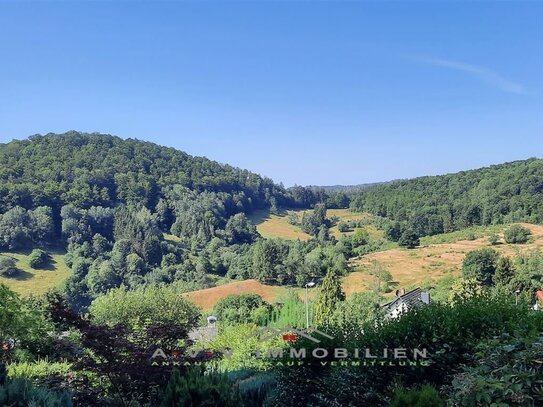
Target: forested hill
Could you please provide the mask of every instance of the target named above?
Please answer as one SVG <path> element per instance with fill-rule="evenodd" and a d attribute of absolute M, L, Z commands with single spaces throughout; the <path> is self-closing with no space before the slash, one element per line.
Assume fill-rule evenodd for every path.
<path fill-rule="evenodd" d="M 374 214 L 402 222 L 419 236 L 430 235 L 461 229 L 473 225 L 524 221 L 539 223 L 543 221 L 543 160 L 534 158 L 526 160 L 507 163 L 474 170 L 439 176 L 429 176 L 406 180 L 401 180 L 369 188 L 353 195 L 350 207 L 359 211 L 368 211 Z"/>
<path fill-rule="evenodd" d="M 255 207 L 289 204 L 284 188 L 278 186 L 268 179 L 248 171 L 221 164 L 203 157 L 193 157 L 183 152 L 149 143 L 130 139 L 126 140 L 108 135 L 80 133 L 74 131 L 59 135 L 51 134 L 31 136 L 28 140 L 16 141 L 0 145 L 0 214 L 17 205 L 29 209 L 44 205 L 57 208 L 70 203 L 79 208 L 98 206 L 110 207 L 120 203 L 141 203 L 151 209 L 175 186 L 184 187 L 196 191 L 227 192 L 234 195 L 235 204 L 245 211 Z"/>

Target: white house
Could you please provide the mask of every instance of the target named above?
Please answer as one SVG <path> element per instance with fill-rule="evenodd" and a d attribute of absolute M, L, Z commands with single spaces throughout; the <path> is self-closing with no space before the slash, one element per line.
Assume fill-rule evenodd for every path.
<path fill-rule="evenodd" d="M 429 292 L 421 291 L 423 290 L 419 287 L 405 293 L 403 289 L 396 292 L 396 298 L 388 303 L 382 305 L 386 318 L 397 318 L 401 313 L 405 312 L 414 307 L 430 304 L 431 301 Z"/>

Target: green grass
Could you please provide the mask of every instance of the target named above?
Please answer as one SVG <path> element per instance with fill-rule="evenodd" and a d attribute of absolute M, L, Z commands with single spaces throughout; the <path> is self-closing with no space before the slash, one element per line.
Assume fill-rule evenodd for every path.
<path fill-rule="evenodd" d="M 426 245 L 448 243 L 454 243 L 463 240 L 469 240 L 487 237 L 493 233 L 500 234 L 509 226 L 507 225 L 490 225 L 488 226 L 476 226 L 453 232 L 431 236 L 423 237 L 420 240 L 421 245 Z"/>
<path fill-rule="evenodd" d="M 312 237 L 301 230 L 299 223 L 295 225 L 288 224 L 288 214 L 295 213 L 298 217 L 300 223 L 304 212 L 312 212 L 312 210 L 308 210 L 284 210 L 277 214 L 270 214 L 268 210 L 257 210 L 250 214 L 249 218 L 256 226 L 258 231 L 263 237 L 270 238 L 278 238 L 294 240 L 298 239 L 303 240 L 307 240 Z M 369 222 L 364 227 L 373 239 L 383 238 L 383 232 L 379 230 L 370 222 L 372 215 L 365 213 L 356 213 L 346 209 L 327 209 L 327 219 L 336 218 L 340 221 L 357 221 L 366 220 Z M 354 232 L 354 228 L 346 232 L 338 232 L 337 223 L 330 228 L 330 234 L 338 239 L 343 235 L 348 235 Z"/>
<path fill-rule="evenodd" d="M 13 258 L 16 262 L 16 266 L 19 270 L 17 275 L 11 278 L 0 277 L 0 283 L 4 284 L 14 291 L 23 296 L 38 295 L 45 293 L 50 289 L 59 286 L 70 274 L 70 270 L 64 260 L 65 251 L 61 249 L 46 249 L 51 256 L 51 262 L 45 269 L 32 269 L 28 263 L 28 256 L 32 250 L 28 250 L 15 252 L 0 252 L 0 254 Z"/>

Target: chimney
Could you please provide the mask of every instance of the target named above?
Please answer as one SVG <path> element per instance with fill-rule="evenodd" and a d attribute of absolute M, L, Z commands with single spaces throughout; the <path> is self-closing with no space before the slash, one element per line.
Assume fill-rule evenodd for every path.
<path fill-rule="evenodd" d="M 430 298 L 430 293 L 428 292 L 421 292 L 421 301 L 425 304 L 430 304 L 431 299 Z"/>
<path fill-rule="evenodd" d="M 216 323 L 217 319 L 217 317 L 213 316 L 208 316 L 207 319 L 207 323 L 208 327 L 214 327 Z"/>

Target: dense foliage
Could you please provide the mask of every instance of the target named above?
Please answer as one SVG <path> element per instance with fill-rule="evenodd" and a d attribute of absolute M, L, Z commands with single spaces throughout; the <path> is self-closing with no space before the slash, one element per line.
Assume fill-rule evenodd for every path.
<path fill-rule="evenodd" d="M 429 176 L 406 180 L 396 181 L 367 188 L 355 194 L 351 202 L 351 207 L 358 211 L 365 211 L 403 223 L 418 236 L 424 236 L 459 230 L 474 225 L 484 225 L 524 221 L 535 223 L 543 222 L 543 160 L 537 159 L 523 160 L 480 169 L 439 176 Z"/>

